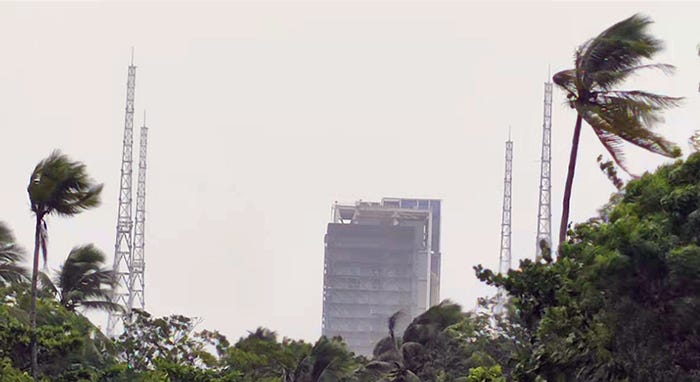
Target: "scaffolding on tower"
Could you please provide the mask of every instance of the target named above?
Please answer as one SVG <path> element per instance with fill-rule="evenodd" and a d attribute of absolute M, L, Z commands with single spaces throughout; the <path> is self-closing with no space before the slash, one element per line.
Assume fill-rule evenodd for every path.
<path fill-rule="evenodd" d="M 552 101 L 552 83 L 548 81 L 544 85 L 544 105 L 543 126 L 541 154 L 541 167 L 539 193 L 538 214 L 536 242 L 536 260 L 541 259 L 543 248 L 552 249 L 551 226 L 551 145 Z"/>

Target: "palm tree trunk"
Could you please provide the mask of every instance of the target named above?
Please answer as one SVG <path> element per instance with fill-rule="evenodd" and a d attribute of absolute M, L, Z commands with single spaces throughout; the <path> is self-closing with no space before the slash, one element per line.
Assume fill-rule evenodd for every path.
<path fill-rule="evenodd" d="M 581 129 L 582 123 L 582 117 L 578 113 L 574 132 L 571 150 L 563 201 L 561 223 L 560 222 L 559 243 L 559 248 L 565 242 L 569 218 L 570 206 L 570 201 L 574 176 Z"/>
<path fill-rule="evenodd" d="M 31 327 L 31 336 L 30 340 L 31 356 L 31 370 L 32 376 L 35 382 L 38 382 L 38 348 L 37 339 L 36 310 L 37 294 L 38 296 L 37 287 L 38 276 L 39 254 L 41 243 L 41 227 L 42 217 L 38 214 L 36 218 L 35 237 L 35 241 L 31 287 L 30 323 Z"/>

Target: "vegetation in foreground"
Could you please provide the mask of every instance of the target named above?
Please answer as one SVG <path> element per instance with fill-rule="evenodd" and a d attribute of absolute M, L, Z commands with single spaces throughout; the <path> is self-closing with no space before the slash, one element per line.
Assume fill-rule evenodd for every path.
<path fill-rule="evenodd" d="M 313 344 L 279 337 L 274 332 L 261 327 L 232 344 L 219 332 L 197 331 L 194 320 L 181 316 L 155 317 L 135 310 L 133 322 L 118 339 L 107 339 L 79 312 L 89 307 L 96 283 L 56 282 L 61 288 L 38 288 L 37 311 L 38 374 L 43 381 L 507 381 L 692 381 L 700 379 L 700 296 L 700 153 L 666 166 L 629 183 L 602 208 L 599 215 L 573 228 L 557 259 L 545 252 L 541 262 L 526 260 L 505 276 L 476 266 L 477 277 L 490 284 L 504 287 L 511 296 L 506 315 L 493 317 L 486 308 L 478 312 L 463 312 L 459 306 L 446 300 L 413 320 L 400 337 L 394 331 L 397 315 L 387 322 L 387 337 L 379 342 L 369 359 L 349 352 L 341 338 L 321 338 Z M 20 253 L 8 228 L 0 228 L 0 276 L 2 280 L 0 314 L 0 381 L 31 381 L 31 289 L 26 272 L 17 265 Z M 81 247 L 72 252 L 61 271 L 83 276 L 84 272 L 72 270 L 77 259 L 83 259 L 89 275 L 100 274 L 103 257 L 77 254 L 96 249 Z"/>

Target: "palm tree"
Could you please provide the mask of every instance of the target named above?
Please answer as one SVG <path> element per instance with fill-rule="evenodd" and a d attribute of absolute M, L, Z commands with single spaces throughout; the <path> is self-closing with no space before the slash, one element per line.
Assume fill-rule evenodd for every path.
<path fill-rule="evenodd" d="M 18 265 L 18 264 L 22 258 L 23 252 L 17 245 L 11 231 L 7 227 L 4 223 L 0 222 L 0 282 L 6 284 L 26 280 L 27 276 L 26 269 Z"/>
<path fill-rule="evenodd" d="M 39 253 L 41 249 L 45 263 L 47 255 L 47 228 L 45 218 L 50 215 L 69 217 L 76 215 L 87 209 L 99 206 L 102 186 L 94 183 L 87 175 L 85 165 L 79 162 L 73 162 L 59 151 L 54 151 L 46 158 L 38 163 L 31 175 L 28 187 L 28 192 L 31 205 L 31 209 L 35 216 L 35 238 L 31 287 L 30 321 L 32 333 L 31 340 L 31 369 L 34 380 L 38 382 L 38 364 L 37 357 L 38 353 L 36 333 L 36 308 Z"/>
<path fill-rule="evenodd" d="M 552 80 L 567 93 L 568 103 L 577 113 L 564 196 L 559 238 L 560 243 L 565 242 L 568 223 L 570 202 L 582 121 L 586 121 L 617 164 L 628 174 L 621 145 L 625 141 L 655 153 L 670 157 L 680 156 L 680 148 L 652 131 L 654 126 L 662 121 L 660 111 L 677 105 L 681 99 L 635 90 L 627 91 L 616 88 L 632 75 L 643 69 L 660 69 L 667 73 L 673 72 L 674 66 L 663 64 L 643 64 L 644 59 L 649 59 L 662 49 L 662 43 L 646 31 L 652 20 L 639 15 L 634 15 L 604 30 L 600 35 L 586 42 L 577 49 L 575 56 L 575 68 L 556 73 Z"/>
<path fill-rule="evenodd" d="M 353 353 L 348 350 L 343 340 L 339 337 L 329 338 L 322 336 L 306 354 L 299 354 L 295 364 L 290 367 L 283 367 L 280 379 L 283 382 L 326 382 L 347 381 L 356 371 L 359 366 L 359 362 L 355 357 Z"/>
<path fill-rule="evenodd" d="M 436 343 L 444 333 L 447 328 L 462 321 L 464 317 L 460 306 L 448 300 L 444 300 L 439 304 L 432 307 L 414 319 L 406 328 L 400 338 L 395 335 L 396 326 L 403 313 L 397 312 L 388 319 L 389 336 L 379 341 L 373 351 L 374 359 L 365 368 L 378 371 L 384 374 L 383 382 L 411 382 L 420 380 L 417 375 L 425 360 L 425 353 L 429 347 Z"/>
<path fill-rule="evenodd" d="M 97 309 L 111 311 L 122 310 L 121 306 L 110 301 L 110 297 L 115 280 L 113 270 L 103 268 L 106 256 L 93 245 L 89 244 L 72 249 L 53 283 L 45 274 L 40 275 L 42 286 L 53 294 L 58 296 L 60 304 L 70 311 L 74 311 L 78 308 Z"/>
<path fill-rule="evenodd" d="M 308 357 L 310 374 L 306 380 L 310 382 L 330 382 L 341 381 L 351 375 L 358 365 L 352 353 L 348 351 L 344 342 L 338 337 L 329 339 L 324 336 L 319 339 L 312 349 Z"/>

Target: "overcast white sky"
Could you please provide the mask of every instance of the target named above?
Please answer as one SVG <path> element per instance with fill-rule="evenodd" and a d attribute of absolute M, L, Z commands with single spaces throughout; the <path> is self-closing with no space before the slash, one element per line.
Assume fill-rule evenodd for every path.
<path fill-rule="evenodd" d="M 0 218 L 9 224 L 25 247 L 31 250 L 33 227 L 26 194 L 27 179 L 35 164 L 56 147 L 87 164 L 90 174 L 105 185 L 102 207 L 71 219 L 49 218 L 50 268 L 57 268 L 73 246 L 93 241 L 108 254 L 111 267 L 114 246 L 127 68 L 131 46 L 135 46 L 137 122 L 146 107 L 150 130 L 147 202 L 146 279 L 147 309 L 158 316 L 175 313 L 204 318 L 203 327 L 221 330 L 233 340 L 260 325 L 272 328 L 284 336 L 314 340 L 320 333 L 324 234 L 333 201 L 377 200 L 384 196 L 441 198 L 443 202 L 443 264 L 442 295 L 472 309 L 476 298 L 490 292 L 475 279 L 472 265 L 498 266 L 504 142 L 509 124 L 514 130 L 513 260 L 534 256 L 543 94 L 548 64 L 553 72 L 570 67 L 575 47 L 613 23 L 640 11 L 656 20 L 652 32 L 668 44 L 659 60 L 677 65 L 676 76 L 646 75 L 633 85 L 688 98 L 683 107 L 668 113 L 663 132 L 687 149 L 686 140 L 699 125 L 698 83 L 700 76 L 698 4 L 679 4 L 390 2 L 251 3 L 0 4 L 0 128 L 2 132 Z M 587 219 L 614 189 L 596 167 L 595 157 L 604 151 L 589 129 L 584 129 L 573 198 L 573 220 Z M 574 113 L 564 105 L 563 93 L 555 89 L 553 127 L 553 230 L 557 228 Z M 630 149 L 630 168 L 642 173 L 664 160 Z"/>

